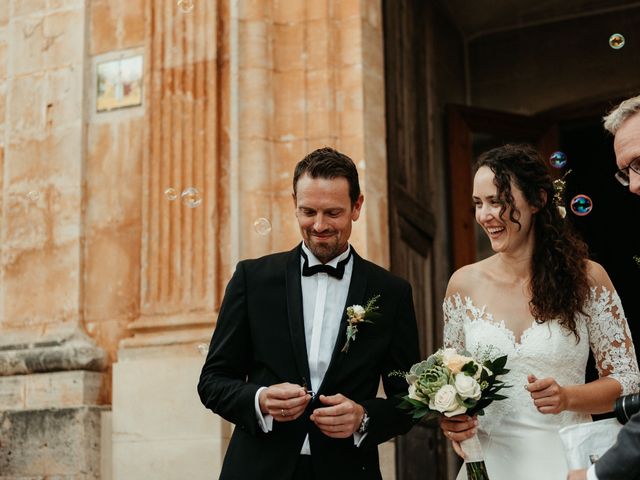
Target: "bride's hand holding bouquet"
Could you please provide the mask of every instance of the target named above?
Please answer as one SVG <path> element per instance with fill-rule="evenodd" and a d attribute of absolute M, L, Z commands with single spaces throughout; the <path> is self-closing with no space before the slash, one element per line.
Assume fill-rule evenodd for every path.
<path fill-rule="evenodd" d="M 423 361 L 412 366 L 409 372 L 399 372 L 406 380 L 409 385 L 407 395 L 403 397 L 399 407 L 409 411 L 415 420 L 428 416 L 442 416 L 441 425 L 447 437 L 454 441 L 459 441 L 464 454 L 468 480 L 488 479 L 479 441 L 475 434 L 476 421 L 473 417 L 484 414 L 484 409 L 494 401 L 507 398 L 497 392 L 508 386 L 497 378 L 509 371 L 505 368 L 507 357 L 503 356 L 490 360 L 490 351 L 486 353 L 485 358 L 475 359 L 466 352 L 458 353 L 455 349 L 448 348 L 439 350 Z M 461 436 L 455 439 L 454 432 Z"/>

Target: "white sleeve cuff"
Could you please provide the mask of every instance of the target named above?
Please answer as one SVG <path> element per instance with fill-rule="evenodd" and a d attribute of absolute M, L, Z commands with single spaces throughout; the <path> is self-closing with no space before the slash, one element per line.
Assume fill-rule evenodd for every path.
<path fill-rule="evenodd" d="M 356 447 L 360 447 L 361 444 L 364 439 L 366 438 L 367 434 L 367 433 L 362 434 L 358 432 L 354 432 L 353 434 L 354 444 Z"/>
<path fill-rule="evenodd" d="M 595 469 L 595 465 L 591 465 L 588 469 L 587 471 L 587 475 L 586 476 L 587 480 L 598 480 Z"/>
<path fill-rule="evenodd" d="M 254 405 L 256 417 L 258 423 L 261 429 L 265 434 L 271 431 L 273 427 L 273 417 L 268 414 L 263 415 L 260 408 L 259 401 L 259 396 L 262 390 L 266 389 L 268 387 L 260 387 L 256 393 L 254 400 Z"/>

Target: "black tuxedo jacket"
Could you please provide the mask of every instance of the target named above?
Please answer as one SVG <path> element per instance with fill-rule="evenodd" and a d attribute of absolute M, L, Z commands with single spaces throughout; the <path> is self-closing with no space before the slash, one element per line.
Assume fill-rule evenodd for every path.
<path fill-rule="evenodd" d="M 310 378 L 305 341 L 301 285 L 300 250 L 299 246 L 292 251 L 270 255 L 256 260 L 240 261 L 227 287 L 207 357 L 201 373 L 198 389 L 201 400 L 206 407 L 236 425 L 225 458 L 220 478 L 226 480 L 291 479 L 305 436 L 309 435 L 314 473 L 316 479 L 380 479 L 377 445 L 399 434 L 406 433 L 413 424 L 411 418 L 396 408 L 398 394 L 407 394 L 407 385 L 403 378 L 387 376 L 393 370 L 408 370 L 419 358 L 416 323 L 411 288 L 408 283 L 354 253 L 352 276 L 343 317 L 331 361 L 322 384 L 312 386 L 317 394 L 331 395 L 340 393 L 365 407 L 370 417 L 367 436 L 358 448 L 352 438 L 333 439 L 324 435 L 309 419 L 310 412 L 323 405 L 315 398 L 303 415 L 292 422 L 273 422 L 273 431 L 263 433 L 257 422 L 254 404 L 255 394 L 260 387 L 286 382 L 303 385 Z M 379 294 L 379 315 L 372 324 L 362 324 L 347 353 L 340 352 L 345 343 L 347 322 L 346 307 L 355 304 L 364 305 L 372 297 Z M 387 398 L 376 398 L 381 376 Z"/>
<path fill-rule="evenodd" d="M 604 454 L 595 464 L 595 469 L 598 480 L 629 480 L 640 479 L 640 413 L 635 413 L 620 431 L 615 445 Z"/>

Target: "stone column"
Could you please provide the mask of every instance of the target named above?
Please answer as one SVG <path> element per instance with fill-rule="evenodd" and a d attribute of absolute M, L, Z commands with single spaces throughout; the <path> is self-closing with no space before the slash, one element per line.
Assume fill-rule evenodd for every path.
<path fill-rule="evenodd" d="M 204 358 L 196 347 L 208 341 L 215 323 L 215 309 L 219 303 L 220 268 L 228 259 L 220 260 L 230 246 L 224 240 L 228 212 L 224 209 L 225 145 L 220 99 L 225 87 L 220 74 L 226 70 L 218 64 L 224 61 L 223 43 L 218 41 L 225 22 L 226 2 L 207 0 L 194 2 L 193 11 L 182 12 L 174 0 L 149 0 L 146 7 L 145 72 L 147 89 L 142 166 L 142 217 L 140 315 L 128 326 L 132 336 L 121 341 L 113 371 L 113 475 L 116 480 L 147 478 L 151 471 L 156 479 L 211 478 L 219 469 L 229 433 L 230 426 L 204 409 L 198 398 L 196 384 Z"/>
<path fill-rule="evenodd" d="M 83 323 L 83 247 L 84 77 L 86 61 L 86 1 L 26 2 L 14 0 L 0 2 L 0 143 L 1 211 L 0 250 L 0 471 L 3 479 L 48 478 L 100 479 L 101 417 L 101 391 L 106 365 L 105 353 L 86 335 Z"/>
<path fill-rule="evenodd" d="M 237 132 L 238 155 L 231 157 L 231 168 L 238 171 L 240 180 L 232 185 L 232 221 L 237 227 L 232 237 L 239 258 L 256 257 L 268 253 L 292 248 L 300 240 L 291 197 L 293 168 L 311 150 L 325 146 L 337 148 L 351 157 L 358 167 L 365 200 L 363 215 L 354 226 L 352 241 L 360 254 L 384 266 L 389 266 L 383 52 L 381 7 L 379 0 L 325 0 L 319 1 L 285 0 L 258 2 L 238 1 L 237 72 Z M 272 229 L 269 235 L 258 235 L 252 225 L 259 218 L 269 218 Z"/>

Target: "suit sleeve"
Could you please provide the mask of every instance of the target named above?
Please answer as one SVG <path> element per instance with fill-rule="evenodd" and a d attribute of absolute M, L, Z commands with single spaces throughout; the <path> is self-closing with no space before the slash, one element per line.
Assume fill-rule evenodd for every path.
<path fill-rule="evenodd" d="M 640 413 L 636 413 L 620 431 L 615 445 L 610 449 L 596 462 L 595 467 L 596 474 L 599 480 L 635 479 L 640 477 Z"/>
<path fill-rule="evenodd" d="M 367 437 L 361 442 L 364 448 L 380 444 L 395 436 L 408 432 L 415 423 L 411 417 L 397 407 L 401 396 L 407 393 L 407 382 L 402 378 L 388 375 L 394 371 L 408 371 L 413 364 L 419 361 L 418 335 L 411 288 L 409 284 L 405 284 L 405 288 L 396 309 L 393 336 L 381 374 L 386 398 L 378 398 L 361 402 L 368 413 L 370 418 Z"/>
<path fill-rule="evenodd" d="M 207 357 L 201 372 L 198 388 L 200 399 L 205 406 L 242 429 L 254 434 L 259 432 L 254 405 L 256 393 L 260 386 L 247 383 L 246 379 L 252 362 L 251 335 L 246 304 L 246 286 L 244 264 L 240 262 L 226 289 Z"/>

